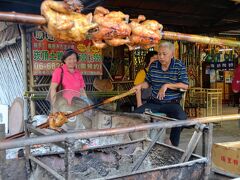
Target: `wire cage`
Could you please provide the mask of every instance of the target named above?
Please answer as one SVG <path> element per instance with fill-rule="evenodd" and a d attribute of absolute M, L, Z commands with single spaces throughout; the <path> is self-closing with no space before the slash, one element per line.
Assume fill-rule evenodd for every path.
<path fill-rule="evenodd" d="M 209 116 L 222 115 L 222 89 L 206 89 L 207 105 L 207 114 L 205 115 Z"/>
<path fill-rule="evenodd" d="M 189 94 L 188 92 L 188 98 L 189 106 L 199 107 L 201 108 L 205 108 L 206 106 L 206 89 L 198 87 L 194 88 L 192 88 L 188 90 Z"/>
<path fill-rule="evenodd" d="M 195 110 L 195 115 L 196 117 L 211 116 L 222 115 L 222 89 L 211 89 L 196 87 L 198 88 L 192 88 L 188 90 L 187 101 L 187 106 L 189 109 L 194 108 Z"/>

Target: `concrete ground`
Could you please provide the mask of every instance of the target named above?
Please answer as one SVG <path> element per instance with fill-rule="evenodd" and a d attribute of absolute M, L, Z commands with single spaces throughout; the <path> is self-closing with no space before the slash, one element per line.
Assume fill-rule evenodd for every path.
<path fill-rule="evenodd" d="M 223 122 L 220 124 L 214 124 L 213 133 L 213 143 L 226 142 L 236 141 L 240 141 L 240 122 L 238 121 L 229 121 L 227 122 Z M 194 131 L 194 128 L 190 129 L 184 129 L 182 132 L 181 137 L 181 141 L 179 146 L 181 149 L 185 149 Z M 230 107 L 226 105 L 226 107 L 224 104 L 223 109 L 223 114 L 234 114 L 238 113 L 238 108 L 236 107 Z M 212 172 L 209 178 L 209 179 L 214 180 L 223 180 L 232 179 L 232 178 L 220 175 L 213 172 Z M 201 154 L 201 143 L 200 143 L 197 148 L 196 151 L 197 154 Z"/>

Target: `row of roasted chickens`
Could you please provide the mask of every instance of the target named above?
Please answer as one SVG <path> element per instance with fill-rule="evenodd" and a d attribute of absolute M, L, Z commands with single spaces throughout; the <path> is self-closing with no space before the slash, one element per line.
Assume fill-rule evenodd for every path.
<path fill-rule="evenodd" d="M 82 6 L 77 6 L 73 8 L 72 0 L 59 1 L 45 0 L 41 6 L 41 14 L 45 17 L 47 21 L 47 25 L 43 27 L 45 31 L 52 35 L 55 38 L 59 40 L 70 41 L 75 41 L 73 42 L 81 41 L 87 38 L 91 39 L 96 47 L 103 48 L 107 46 L 119 46 L 125 44 L 132 50 L 138 47 L 146 49 L 155 46 L 160 41 L 161 37 L 161 33 L 163 26 L 155 20 L 146 20 L 145 16 L 139 15 L 137 19 L 131 19 L 131 22 L 129 24 L 129 15 L 125 14 L 120 11 L 109 11 L 109 10 L 99 6 L 95 8 L 94 14 L 90 13 L 86 15 L 79 12 L 73 11 L 76 10 L 81 11 Z"/>

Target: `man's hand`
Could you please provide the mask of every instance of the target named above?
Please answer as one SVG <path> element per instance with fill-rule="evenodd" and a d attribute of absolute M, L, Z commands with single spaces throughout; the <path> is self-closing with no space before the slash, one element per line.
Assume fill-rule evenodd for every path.
<path fill-rule="evenodd" d="M 135 90 L 136 92 L 136 94 L 140 92 L 141 92 L 142 89 L 145 89 L 149 87 L 149 85 L 146 81 L 144 82 L 139 84 L 133 87 L 131 90 Z"/>
<path fill-rule="evenodd" d="M 160 89 L 157 95 L 157 97 L 159 100 L 163 100 L 165 96 L 165 93 L 168 88 L 168 84 L 164 84 Z"/>
<path fill-rule="evenodd" d="M 135 90 L 136 94 L 140 93 L 142 88 L 141 84 L 135 86 L 130 90 Z"/>

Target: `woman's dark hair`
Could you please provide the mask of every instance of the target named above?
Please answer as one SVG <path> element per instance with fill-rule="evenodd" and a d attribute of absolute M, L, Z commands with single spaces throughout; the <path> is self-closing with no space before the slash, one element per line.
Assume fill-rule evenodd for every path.
<path fill-rule="evenodd" d="M 145 59 L 145 67 L 147 67 L 150 62 L 150 60 L 153 56 L 158 54 L 157 51 L 150 51 L 146 54 Z"/>
<path fill-rule="evenodd" d="M 62 63 L 65 64 L 64 60 L 68 57 L 72 55 L 73 54 L 75 54 L 77 58 L 77 62 L 79 59 L 79 57 L 77 53 L 74 49 L 68 49 L 66 50 L 65 50 L 63 55 L 61 59 Z"/>

